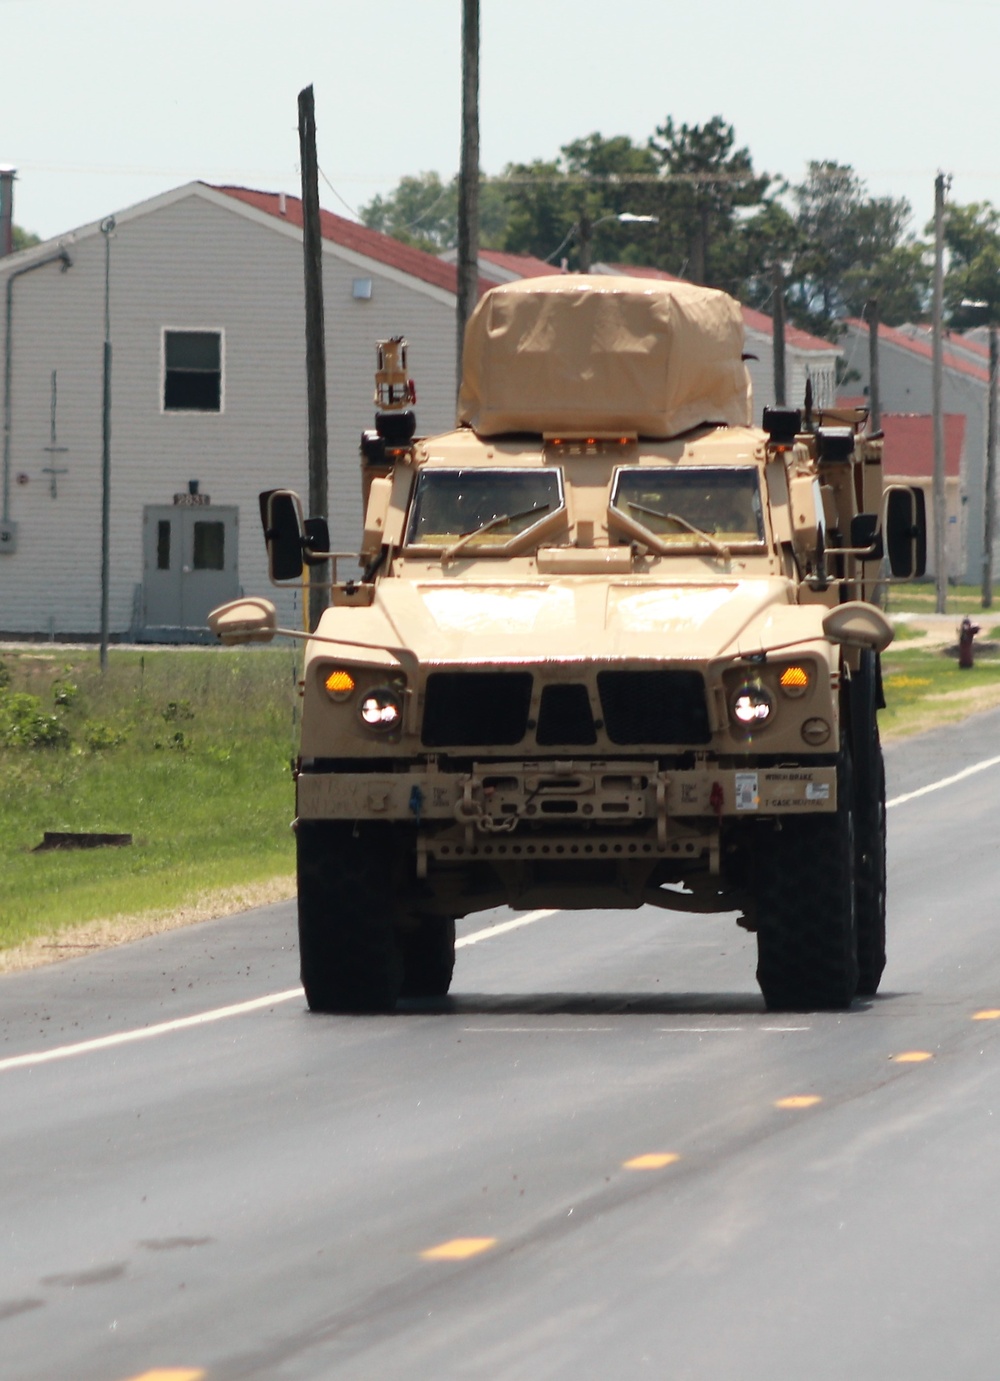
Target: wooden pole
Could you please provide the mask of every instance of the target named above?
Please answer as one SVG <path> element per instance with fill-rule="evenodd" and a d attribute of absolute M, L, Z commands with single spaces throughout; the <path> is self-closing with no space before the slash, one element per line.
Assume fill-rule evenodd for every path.
<path fill-rule="evenodd" d="M 998 329 L 995 321 L 991 321 L 989 327 L 989 381 L 987 446 L 985 490 L 984 537 L 982 592 L 982 608 L 991 608 L 993 600 L 993 555 L 996 495 L 997 394 L 998 354 Z"/>
<path fill-rule="evenodd" d="M 101 230 L 105 240 L 105 297 L 102 390 L 102 507 L 101 530 L 101 583 L 99 665 L 103 674 L 108 668 L 110 576 L 111 436 L 111 402 L 112 356 L 110 313 L 110 243 L 116 224 L 113 216 L 102 221 Z"/>
<path fill-rule="evenodd" d="M 298 104 L 303 222 L 308 438 L 309 509 L 310 515 L 326 517 L 328 513 L 328 458 L 325 332 L 322 267 L 322 242 L 318 188 L 318 171 L 313 87 L 309 85 L 299 93 Z M 329 562 L 311 568 L 309 590 L 309 627 L 314 631 L 328 603 Z"/>
<path fill-rule="evenodd" d="M 456 391 L 461 381 L 465 325 L 478 300 L 479 205 L 479 123 L 478 102 L 479 80 L 479 0 L 463 0 L 462 47 L 462 132 L 459 180 L 457 286 L 457 352 Z"/>
<path fill-rule="evenodd" d="M 936 612 L 945 614 L 947 587 L 946 550 L 946 521 L 944 424 L 942 403 L 943 381 L 943 347 L 942 342 L 945 175 L 939 173 L 935 181 L 935 249 L 932 308 L 932 401 L 934 449 L 933 496 L 935 577 L 936 585 Z"/>
<path fill-rule="evenodd" d="M 775 405 L 783 408 L 786 404 L 786 367 L 784 278 L 782 265 L 775 264 L 772 271 L 773 293 L 772 335 L 773 379 Z"/>

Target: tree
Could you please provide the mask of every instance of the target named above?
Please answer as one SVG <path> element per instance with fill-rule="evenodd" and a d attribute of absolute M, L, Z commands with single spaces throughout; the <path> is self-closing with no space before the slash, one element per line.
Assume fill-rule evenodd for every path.
<path fill-rule="evenodd" d="M 950 324 L 959 329 L 981 323 L 984 319 L 995 322 L 1000 321 L 1000 212 L 988 202 L 950 205 L 945 210 L 944 237 L 949 260 L 945 283 L 945 303 Z"/>
<path fill-rule="evenodd" d="M 676 125 L 669 115 L 648 142 L 664 183 L 658 198 L 664 213 L 665 228 L 685 250 L 685 276 L 696 282 L 720 287 L 731 274 L 732 238 L 735 229 L 737 209 L 761 205 L 772 179 L 766 174 L 756 175 L 748 148 L 734 149 L 736 131 L 717 114 L 706 125 Z"/>
<path fill-rule="evenodd" d="M 925 261 L 926 248 L 905 233 L 912 211 L 905 198 L 870 198 L 864 183 L 851 167 L 828 160 L 809 162 L 806 180 L 792 189 L 801 246 L 789 270 L 789 311 L 796 324 L 825 336 L 834 333 L 838 318 L 861 313 L 868 298 L 879 297 L 881 319 L 890 325 L 923 313 L 930 274 Z"/>
<path fill-rule="evenodd" d="M 41 243 L 40 237 L 32 232 L 26 231 L 15 223 L 12 228 L 13 247 L 14 253 Z"/>
<path fill-rule="evenodd" d="M 503 187 L 508 209 L 508 223 L 502 247 L 512 252 L 527 253 L 555 262 L 564 258 L 571 269 L 580 267 L 583 240 L 587 241 L 586 255 L 592 260 L 623 261 L 636 248 L 636 232 L 616 221 L 620 213 L 651 214 L 650 188 L 657 180 L 656 164 L 650 152 L 624 135 L 606 139 L 597 132 L 564 146 L 556 160 L 507 165 L 497 185 Z M 652 263 L 645 226 L 636 262 Z"/>
<path fill-rule="evenodd" d="M 402 178 L 393 192 L 384 197 L 378 195 L 359 211 L 363 224 L 430 253 L 437 254 L 454 247 L 457 242 L 458 177 L 444 184 L 438 173 L 432 171 Z M 502 192 L 484 178 L 480 186 L 480 241 L 485 246 L 496 245 L 503 235 L 507 219 L 507 208 Z"/>

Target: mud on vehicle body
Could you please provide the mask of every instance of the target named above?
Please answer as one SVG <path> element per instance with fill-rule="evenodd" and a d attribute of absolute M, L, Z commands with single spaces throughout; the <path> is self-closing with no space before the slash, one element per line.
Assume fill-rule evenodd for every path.
<path fill-rule="evenodd" d="M 879 580 L 923 571 L 923 516 L 918 493 L 882 484 L 881 439 L 863 434 L 864 413 L 765 408 L 763 428 L 751 427 L 739 307 L 722 293 L 680 285 L 567 276 L 505 286 L 486 295 L 468 326 L 457 430 L 415 440 L 403 341 L 379 345 L 377 428 L 361 440 L 365 517 L 360 578 L 332 584 L 331 603 L 306 645 L 297 801 L 301 970 L 310 1007 L 321 1010 L 386 1009 L 401 995 L 443 995 L 452 979 L 456 918 L 495 906 L 735 911 L 758 938 L 758 980 L 769 1008 L 840 1007 L 876 991 L 885 960 L 884 775 L 875 714 L 882 701 L 878 659 L 892 632 L 874 599 Z M 293 579 L 328 546 L 323 523 L 304 524 L 298 498 L 278 489 L 261 497 L 273 575 Z M 274 636 L 277 616 L 268 601 L 240 600 L 215 612 L 211 623 L 226 641 Z"/>

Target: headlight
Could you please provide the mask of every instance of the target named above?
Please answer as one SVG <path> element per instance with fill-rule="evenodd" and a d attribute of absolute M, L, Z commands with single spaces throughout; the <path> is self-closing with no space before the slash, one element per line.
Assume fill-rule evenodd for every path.
<path fill-rule="evenodd" d="M 358 713 L 364 726 L 379 732 L 385 732 L 398 728 L 402 718 L 402 698 L 395 689 L 383 687 L 366 692 L 359 701 Z"/>
<path fill-rule="evenodd" d="M 744 728 L 761 727 L 770 720 L 774 711 L 774 703 L 768 691 L 759 682 L 739 687 L 731 699 L 731 715 L 738 725 Z"/>

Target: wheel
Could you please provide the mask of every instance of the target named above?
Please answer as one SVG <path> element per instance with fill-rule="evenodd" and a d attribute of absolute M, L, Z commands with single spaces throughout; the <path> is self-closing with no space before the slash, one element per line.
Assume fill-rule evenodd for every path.
<path fill-rule="evenodd" d="M 451 983 L 455 960 L 455 922 L 453 918 L 421 914 L 417 919 L 417 927 L 402 932 L 399 937 L 403 966 L 402 997 L 437 997 L 446 995 Z"/>
<path fill-rule="evenodd" d="M 392 923 L 392 912 L 397 852 L 390 829 L 366 822 L 300 821 L 297 834 L 298 889 L 298 926 L 302 983 L 310 1010 L 326 1012 L 387 1011 L 395 1005 L 402 984 L 403 966 Z"/>
<path fill-rule="evenodd" d="M 787 817 L 762 852 L 758 877 L 757 979 L 769 1010 L 843 1009 L 849 1006 L 857 990 L 858 970 L 856 947 L 854 805 L 850 754 L 845 744 L 838 760 L 836 813 L 824 815 Z"/>
<path fill-rule="evenodd" d="M 858 674 L 852 677 L 850 697 L 855 788 L 855 819 L 856 841 L 855 858 L 858 965 L 859 970 L 858 995 L 875 996 L 886 962 L 886 840 L 885 773 L 876 714 L 879 698 L 877 657 L 873 652 L 864 652 Z"/>

